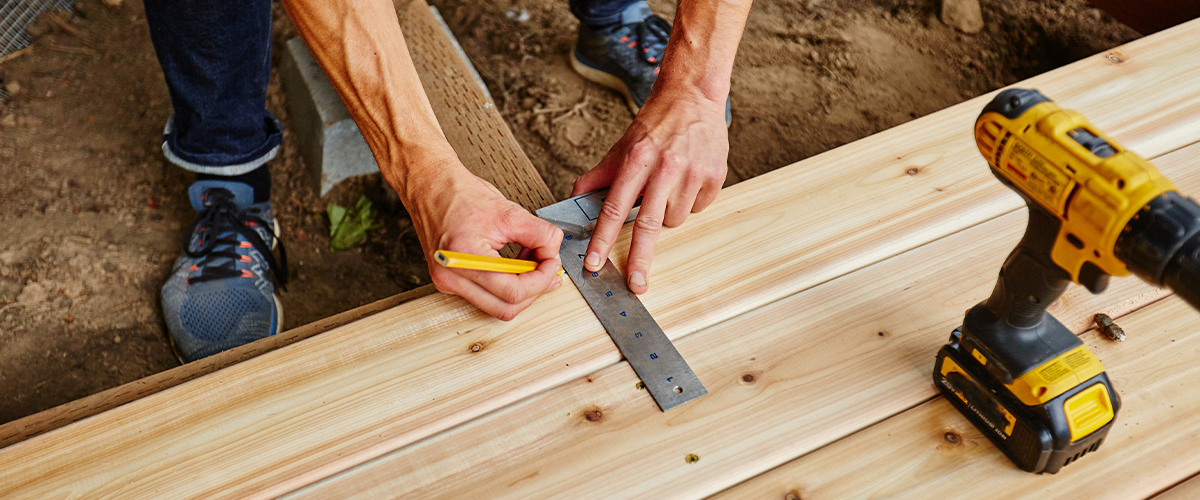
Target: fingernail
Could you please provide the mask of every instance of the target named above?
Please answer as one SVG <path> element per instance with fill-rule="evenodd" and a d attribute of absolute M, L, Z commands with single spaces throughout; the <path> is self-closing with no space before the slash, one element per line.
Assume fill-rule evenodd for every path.
<path fill-rule="evenodd" d="M 591 270 L 595 270 L 600 267 L 601 263 L 601 259 L 598 253 L 593 251 L 588 254 L 585 260 L 586 266 Z"/>
<path fill-rule="evenodd" d="M 551 291 L 556 290 L 562 286 L 562 281 L 560 280 L 555 282 L 550 286 L 548 290 Z"/>
<path fill-rule="evenodd" d="M 647 287 L 647 282 L 646 277 L 640 272 L 634 271 L 636 272 L 631 273 L 629 279 L 629 285 L 632 287 Z"/>

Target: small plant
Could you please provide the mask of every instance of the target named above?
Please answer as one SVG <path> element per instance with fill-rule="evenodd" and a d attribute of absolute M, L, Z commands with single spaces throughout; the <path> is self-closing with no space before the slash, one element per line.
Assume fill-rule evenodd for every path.
<path fill-rule="evenodd" d="M 367 231 L 384 226 L 376 220 L 376 215 L 371 201 L 363 194 L 358 200 L 354 207 L 350 209 L 334 204 L 328 204 L 326 210 L 330 223 L 330 251 L 343 251 L 363 243 L 367 237 Z"/>

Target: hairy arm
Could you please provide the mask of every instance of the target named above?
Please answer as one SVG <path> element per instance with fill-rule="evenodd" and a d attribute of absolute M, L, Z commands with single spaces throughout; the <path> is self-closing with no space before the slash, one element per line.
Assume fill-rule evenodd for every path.
<path fill-rule="evenodd" d="M 724 114 L 734 59 L 752 0 L 680 0 L 659 75 L 648 99 L 627 131 L 596 167 L 575 182 L 574 195 L 609 186 L 611 188 L 585 258 L 585 267 L 597 271 L 611 250 L 624 220 L 638 197 L 643 196 L 640 212 L 634 224 L 626 275 L 629 288 L 636 293 L 646 292 L 654 246 L 662 226 L 674 227 L 682 224 L 690 213 L 699 212 L 714 201 L 723 184 L 727 171 L 728 137 Z"/>
<path fill-rule="evenodd" d="M 493 316 L 508 320 L 532 303 L 540 294 L 561 284 L 557 272 L 560 266 L 557 255 L 562 232 L 506 199 L 496 189 L 467 171 L 443 135 L 408 52 L 393 4 L 387 0 L 283 0 L 283 5 L 314 56 L 325 71 L 347 107 L 373 153 L 385 179 L 395 189 L 414 221 L 434 283 L 440 291 L 460 295 Z M 498 256 L 498 250 L 508 243 L 519 243 L 542 262 L 535 271 L 519 275 L 448 269 L 435 264 L 431 255 L 438 249 Z"/>

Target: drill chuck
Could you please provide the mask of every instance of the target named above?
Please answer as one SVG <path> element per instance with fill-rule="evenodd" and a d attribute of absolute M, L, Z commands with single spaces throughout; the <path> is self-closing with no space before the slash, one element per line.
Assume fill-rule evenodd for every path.
<path fill-rule="evenodd" d="M 1175 191 L 1169 191 L 1151 200 L 1128 223 L 1117 240 L 1114 251 L 1118 258 L 1125 262 L 1129 270 L 1141 278 L 1155 285 L 1168 287 L 1192 306 L 1200 309 L 1200 205 Z"/>

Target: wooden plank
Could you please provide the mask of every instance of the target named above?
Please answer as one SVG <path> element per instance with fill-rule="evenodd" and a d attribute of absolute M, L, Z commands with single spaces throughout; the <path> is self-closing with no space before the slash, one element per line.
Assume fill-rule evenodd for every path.
<path fill-rule="evenodd" d="M 1194 500 L 1200 497 L 1200 475 L 1196 475 L 1168 489 L 1153 497 L 1154 500 Z"/>
<path fill-rule="evenodd" d="M 396 9 L 410 54 L 443 132 L 465 166 L 476 175 L 493 184 L 509 199 L 532 211 L 555 202 L 554 197 L 516 140 L 504 119 L 479 86 L 424 0 L 395 0 Z"/>
<path fill-rule="evenodd" d="M 566 286 L 544 297 L 510 324 L 492 320 L 457 298 L 440 295 L 426 297 L 7 448 L 0 451 L 0 495 L 45 497 L 64 492 L 181 498 L 271 498 L 618 362 L 620 356 L 574 287 Z M 655 283 L 643 302 L 673 339 L 1018 208 L 1022 202 L 989 176 L 968 132 L 989 95 L 727 189 L 719 201 L 681 228 L 664 231 L 657 248 Z M 1152 157 L 1200 140 L 1200 96 L 1188 87 L 1200 79 L 1200 61 L 1191 56 L 1200 48 L 1200 26 L 1194 23 L 1121 47 L 1120 64 L 1102 54 L 1028 81 L 1081 112 L 1128 145 Z M 628 245 L 628 230 L 614 252 L 619 266 Z"/>
<path fill-rule="evenodd" d="M 259 355 L 342 326 L 382 311 L 393 308 L 407 301 L 426 296 L 436 292 L 434 285 L 426 285 L 348 311 L 289 330 L 283 333 L 228 350 L 206 358 L 182 365 L 28 416 L 0 425 L 0 448 L 2 448 L 156 393 Z"/>
<path fill-rule="evenodd" d="M 1083 339 L 1104 362 L 1124 402 L 1115 427 L 1101 448 L 1053 475 L 1033 475 L 1018 469 L 944 399 L 938 398 L 749 481 L 716 497 L 724 499 L 781 498 L 790 491 L 807 500 L 871 498 L 912 499 L 969 497 L 981 499 L 1048 498 L 1123 499 L 1145 498 L 1200 471 L 1200 455 L 1194 452 L 1200 441 L 1200 391 L 1195 391 L 1195 381 L 1200 375 L 1200 315 L 1174 296 L 1137 311 L 1120 321 L 1128 336 L 1124 343 L 1112 342 L 1093 332 Z"/>
<path fill-rule="evenodd" d="M 472 84 L 471 74 L 423 0 L 402 1 L 398 11 L 414 63 L 447 139 L 465 165 L 471 172 L 495 185 L 505 197 L 532 211 L 554 202 L 553 196 L 509 129 L 504 119 L 477 85 Z M 174 386 L 230 365 L 340 326 L 434 292 L 432 284 L 380 300 L 254 343 L 125 384 L 0 426 L 0 448 L 4 447 Z M 515 249 L 506 249 L 510 257 L 515 255 Z"/>
<path fill-rule="evenodd" d="M 638 379 L 625 362 L 322 481 L 290 496 L 304 498 L 696 498 L 711 495 L 936 396 L 931 380 L 932 359 L 966 309 L 990 295 L 1001 263 L 1023 234 L 1026 216 L 1018 211 L 813 288 L 684 338 L 677 344 L 711 394 L 674 412 L 661 413 L 647 394 L 634 388 Z M 1118 280 L 1107 294 L 1095 295 L 1074 286 L 1054 310 L 1076 333 L 1089 330 L 1092 314 L 1100 310 L 1116 318 L 1168 294 L 1133 278 Z M 1200 192 L 1199 143 L 1161 159 L 1160 166 L 1184 189 Z M 699 456 L 699 463 L 686 463 L 688 454 Z"/>

